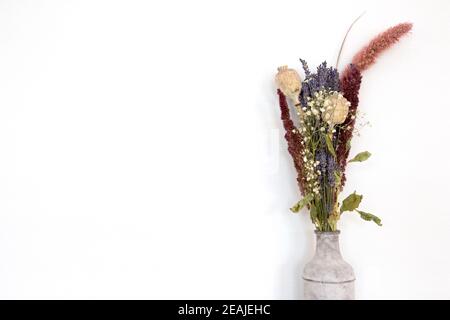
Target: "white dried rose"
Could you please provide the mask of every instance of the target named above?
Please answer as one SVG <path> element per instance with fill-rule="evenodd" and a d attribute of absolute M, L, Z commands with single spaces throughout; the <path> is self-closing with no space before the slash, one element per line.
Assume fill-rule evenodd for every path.
<path fill-rule="evenodd" d="M 325 110 L 322 114 L 322 118 L 323 120 L 332 124 L 342 124 L 346 119 L 349 111 L 350 103 L 343 95 L 337 92 L 333 92 L 333 93 L 326 97 L 324 102 L 324 106 L 327 106 Z"/>
<path fill-rule="evenodd" d="M 278 72 L 275 77 L 275 80 L 278 87 L 283 93 L 285 95 L 290 99 L 297 105 L 299 104 L 299 96 L 301 88 L 301 79 L 299 74 L 294 69 L 290 69 L 286 66 L 282 66 L 278 68 Z"/>

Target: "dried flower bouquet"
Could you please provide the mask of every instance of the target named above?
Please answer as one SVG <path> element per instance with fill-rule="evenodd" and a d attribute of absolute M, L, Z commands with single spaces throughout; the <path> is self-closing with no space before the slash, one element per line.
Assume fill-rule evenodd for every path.
<path fill-rule="evenodd" d="M 381 220 L 376 215 L 359 210 L 359 205 L 363 197 L 355 192 L 349 195 L 340 204 L 339 197 L 346 181 L 345 172 L 347 163 L 365 161 L 372 155 L 366 151 L 359 153 L 348 161 L 356 120 L 358 116 L 357 110 L 359 101 L 358 95 L 362 78 L 361 73 L 373 64 L 378 56 L 411 30 L 412 24 L 402 23 L 388 29 L 376 37 L 355 55 L 352 61 L 340 75 L 336 68 L 327 66 L 326 62 L 322 63 L 314 74 L 310 71 L 306 61 L 300 60 L 303 66 L 304 74 L 303 81 L 297 71 L 284 66 L 280 67 L 275 78 L 278 87 L 279 103 L 289 152 L 292 157 L 297 173 L 297 182 L 303 198 L 290 209 L 294 212 L 299 212 L 304 206 L 309 209 L 311 220 L 318 231 L 336 231 L 341 214 L 347 211 L 355 211 L 363 220 L 372 221 L 381 226 Z M 291 119 L 288 99 L 293 103 L 298 118 L 298 128 Z"/>

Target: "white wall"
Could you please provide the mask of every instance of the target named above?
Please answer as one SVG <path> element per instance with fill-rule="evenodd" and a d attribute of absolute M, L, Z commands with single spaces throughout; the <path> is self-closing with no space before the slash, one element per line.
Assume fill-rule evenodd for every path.
<path fill-rule="evenodd" d="M 345 194 L 356 190 L 364 195 L 363 208 L 382 217 L 385 226 L 380 228 L 349 213 L 341 221 L 343 256 L 354 266 L 357 277 L 357 297 L 367 299 L 450 298 L 450 268 L 449 149 L 450 1 L 220 1 L 54 1 L 0 1 L 0 298 L 168 298 L 295 299 L 301 297 L 301 270 L 313 252 L 313 228 L 306 214 L 294 215 L 287 209 L 298 199 L 293 166 L 286 150 L 273 81 L 277 65 L 285 64 L 298 68 L 300 56 L 315 66 L 325 59 L 334 62 L 342 36 L 353 19 L 365 9 L 367 13 L 352 32 L 344 52 L 344 63 L 365 42 L 388 26 L 409 20 L 415 23 L 414 33 L 378 61 L 364 76 L 359 105 L 373 125 L 354 140 L 353 153 L 369 149 L 374 154 L 369 162 L 350 166 Z"/>

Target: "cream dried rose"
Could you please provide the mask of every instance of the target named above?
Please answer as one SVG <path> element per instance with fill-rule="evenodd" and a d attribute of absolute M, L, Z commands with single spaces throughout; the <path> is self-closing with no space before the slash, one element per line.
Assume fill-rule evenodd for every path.
<path fill-rule="evenodd" d="M 282 66 L 278 68 L 278 72 L 275 77 L 275 80 L 278 87 L 283 93 L 285 95 L 294 102 L 295 105 L 299 105 L 299 96 L 301 88 L 301 79 L 299 74 L 293 69 L 289 69 L 288 66 Z"/>
<path fill-rule="evenodd" d="M 331 124 L 342 124 L 346 120 L 349 110 L 350 103 L 342 94 L 337 92 L 334 92 L 325 98 L 324 102 L 324 106 L 325 110 L 322 114 L 322 119 L 327 122 Z"/>

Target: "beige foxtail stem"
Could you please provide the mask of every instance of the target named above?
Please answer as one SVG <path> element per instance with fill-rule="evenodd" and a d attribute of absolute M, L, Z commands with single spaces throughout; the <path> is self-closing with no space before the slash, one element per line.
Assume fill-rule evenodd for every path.
<path fill-rule="evenodd" d="M 341 44 L 337 59 L 336 64 L 336 69 L 338 69 L 341 55 L 344 47 L 344 45 L 349 34 L 352 28 L 355 24 L 366 12 L 367 11 L 364 11 L 355 19 L 349 27 L 347 31 Z"/>

